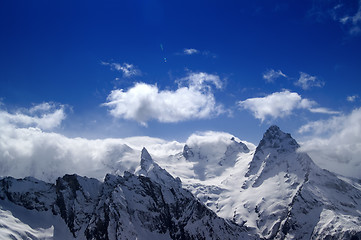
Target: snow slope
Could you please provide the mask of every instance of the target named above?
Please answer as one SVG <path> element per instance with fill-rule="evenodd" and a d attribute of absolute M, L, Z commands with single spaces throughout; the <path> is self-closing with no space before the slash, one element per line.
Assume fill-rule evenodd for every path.
<path fill-rule="evenodd" d="M 355 184 L 351 184 L 351 180 L 345 181 L 339 178 L 334 174 L 319 168 L 306 153 L 298 152 L 299 145 L 290 135 L 283 132 L 276 126 L 271 126 L 266 132 L 256 149 L 246 150 L 240 142 L 236 142 L 234 138 L 230 138 L 226 148 L 222 146 L 218 148 L 217 144 L 207 146 L 205 151 L 201 146 L 186 145 L 182 154 L 173 156 L 172 163 L 176 161 L 185 162 L 184 167 L 191 162 L 190 172 L 194 171 L 192 176 L 183 174 L 184 170 L 179 171 L 177 165 L 167 165 L 167 170 L 173 174 L 180 176 L 186 187 L 191 190 L 194 195 L 220 216 L 234 221 L 254 229 L 256 233 L 265 238 L 288 239 L 308 239 L 312 238 L 321 239 L 328 237 L 339 239 L 349 239 L 353 237 L 361 237 L 361 191 Z M 207 149 L 223 149 L 223 154 L 219 153 L 215 154 Z"/>

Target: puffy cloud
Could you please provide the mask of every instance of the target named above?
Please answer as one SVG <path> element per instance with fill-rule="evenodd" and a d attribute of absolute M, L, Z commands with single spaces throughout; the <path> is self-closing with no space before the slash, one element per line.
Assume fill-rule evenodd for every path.
<path fill-rule="evenodd" d="M 269 95 L 265 97 L 253 98 L 246 99 L 245 101 L 241 101 L 238 103 L 241 108 L 250 110 L 253 114 L 255 118 L 260 119 L 262 122 L 269 116 L 273 118 L 281 118 L 289 115 L 296 109 L 310 109 L 317 104 L 313 101 L 307 99 L 303 99 L 298 93 L 287 91 L 289 90 L 285 90 L 281 92 L 276 92 Z"/>
<path fill-rule="evenodd" d="M 335 116 L 330 118 L 330 119 L 311 122 L 303 126 L 299 130 L 300 133 L 305 135 L 305 141 L 301 145 L 301 151 L 308 152 L 312 159 L 322 167 L 334 172 L 348 176 L 351 176 L 361 178 L 361 108 L 353 110 L 349 115 Z M 306 136 L 307 132 L 310 135 Z"/>
<path fill-rule="evenodd" d="M 53 103 L 41 103 L 43 104 L 36 105 L 29 109 L 22 109 L 18 110 L 14 113 L 10 113 L 4 110 L 0 110 L 0 120 L 4 125 L 5 123 L 12 124 L 18 126 L 30 126 L 39 128 L 45 130 L 49 130 L 60 126 L 61 122 L 66 118 L 65 110 L 63 105 L 58 106 Z"/>
<path fill-rule="evenodd" d="M 102 65 L 110 66 L 112 68 L 110 69 L 116 70 L 122 72 L 124 77 L 130 77 L 134 76 L 141 75 L 141 71 L 138 69 L 132 64 L 126 63 L 121 64 L 119 63 L 115 63 L 101 62 Z"/>
<path fill-rule="evenodd" d="M 102 104 L 110 108 L 110 114 L 115 117 L 138 121 L 145 126 L 148 120 L 154 119 L 160 122 L 176 122 L 194 119 L 201 119 L 208 118 L 219 115 L 223 112 L 223 106 L 217 105 L 209 83 L 214 84 L 217 88 L 221 88 L 222 84 L 218 76 L 200 72 L 202 73 L 191 73 L 186 77 L 177 81 L 180 83 L 178 89 L 174 91 L 168 90 L 159 90 L 157 86 L 144 83 L 137 83 L 132 87 L 126 91 L 122 89 L 113 90 L 109 95 L 106 103 Z M 181 86 L 186 82 L 188 86 Z"/>
<path fill-rule="evenodd" d="M 353 102 L 360 96 L 356 95 L 351 95 L 353 96 L 347 96 L 346 100 L 347 98 L 347 101 L 352 102 Z"/>
<path fill-rule="evenodd" d="M 199 52 L 199 50 L 191 48 L 186 49 L 188 48 L 184 49 L 183 52 L 185 55 L 189 55 L 198 54 Z"/>
<path fill-rule="evenodd" d="M 280 77 L 282 77 L 287 78 L 287 74 L 286 76 L 281 70 L 276 71 L 273 69 L 272 69 L 268 71 L 263 74 L 263 78 L 268 82 L 274 82 L 274 80 Z"/>
<path fill-rule="evenodd" d="M 320 81 L 316 76 L 312 76 L 306 73 L 302 72 L 300 72 L 300 76 L 297 82 L 295 82 L 295 85 L 300 87 L 305 90 L 307 90 L 311 88 L 312 87 L 320 87 L 324 86 L 324 82 Z"/>
<path fill-rule="evenodd" d="M 299 109 L 305 109 L 313 113 L 330 114 L 339 114 L 339 112 L 331 110 L 326 108 L 320 107 L 314 107 L 318 104 L 316 102 L 302 97 L 298 93 L 285 90 L 281 92 L 276 92 L 264 97 L 254 98 L 250 98 L 243 101 L 239 101 L 238 104 L 241 109 L 245 109 L 250 110 L 253 114 L 255 118 L 259 119 L 263 122 L 267 117 L 275 118 L 282 118 L 288 116 L 292 114 L 294 110 Z"/>

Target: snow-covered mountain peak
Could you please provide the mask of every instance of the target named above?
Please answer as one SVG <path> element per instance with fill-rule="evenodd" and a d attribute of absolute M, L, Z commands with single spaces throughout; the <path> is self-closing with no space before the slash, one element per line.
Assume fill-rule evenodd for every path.
<path fill-rule="evenodd" d="M 148 171 L 153 164 L 154 164 L 154 162 L 151 156 L 145 147 L 144 146 L 141 152 L 141 159 L 140 166 L 142 170 L 147 171 Z"/>
<path fill-rule="evenodd" d="M 281 131 L 279 127 L 275 125 L 272 125 L 265 133 L 257 148 L 257 152 L 261 149 L 269 148 L 273 148 L 278 150 L 278 152 L 289 151 L 293 151 L 300 147 L 299 146 L 295 139 L 293 139 L 289 133 L 285 133 Z"/>
<path fill-rule="evenodd" d="M 139 175 L 148 177 L 154 181 L 160 184 L 164 185 L 177 187 L 181 187 L 181 181 L 178 177 L 176 178 L 175 178 L 164 169 L 160 167 L 157 163 L 155 163 L 146 148 L 143 148 L 141 152 L 141 159 L 140 166 L 136 169 L 135 174 L 135 175 Z"/>
<path fill-rule="evenodd" d="M 302 182 L 308 174 L 311 168 L 316 167 L 311 158 L 305 153 L 300 153 L 296 151 L 299 147 L 298 143 L 293 139 L 289 133 L 283 133 L 278 126 L 272 125 L 265 133 L 257 148 L 252 160 L 249 165 L 249 168 L 245 176 L 247 177 L 253 176 L 246 182 L 245 187 L 251 184 L 255 187 L 258 186 L 268 179 L 272 179 L 276 176 L 286 176 L 286 180 L 291 176 L 295 177 L 295 182 Z"/>
<path fill-rule="evenodd" d="M 227 155 L 232 152 L 239 152 L 248 153 L 250 151 L 248 147 L 242 142 L 237 142 L 233 136 L 230 140 L 231 140 L 231 143 L 228 145 L 227 150 L 225 154 Z"/>
<path fill-rule="evenodd" d="M 225 173 L 231 168 L 235 167 L 235 165 L 240 158 L 245 155 L 249 155 L 250 151 L 247 145 L 237 138 L 229 134 L 221 133 L 210 133 L 207 135 L 194 135 L 188 139 L 183 149 L 181 155 L 176 156 L 187 164 L 190 165 L 196 178 L 202 181 L 219 177 Z M 251 148 L 256 146 L 247 143 Z"/>

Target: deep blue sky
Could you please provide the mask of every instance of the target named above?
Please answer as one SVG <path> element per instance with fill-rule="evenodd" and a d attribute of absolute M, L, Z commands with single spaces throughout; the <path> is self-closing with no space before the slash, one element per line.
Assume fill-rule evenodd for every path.
<path fill-rule="evenodd" d="M 360 5 L 359 1 L 329 1 L 325 0 L 303 1 L 260 1 L 161 1 L 157 0 L 135 1 L 34 1 L 2 0 L 0 4 L 0 96 L 3 108 L 10 112 L 47 102 L 66 105 L 66 118 L 55 131 L 72 137 L 77 136 L 96 138 L 144 135 L 184 141 L 192 132 L 209 130 L 229 132 L 241 138 L 257 143 L 270 124 L 277 124 L 284 130 L 300 137 L 299 129 L 310 122 L 347 114 L 360 107 L 361 71 L 361 32 Z M 196 117 L 172 122 L 163 122 L 153 117 L 144 126 L 135 119 L 114 116 L 108 111 L 112 108 L 103 105 L 112 90 L 123 89 L 126 93 L 137 82 L 155 85 L 161 90 L 175 91 L 178 87 L 177 80 L 200 72 L 218 76 L 222 83 L 222 88 L 217 89 L 211 83 L 207 93 L 213 95 L 217 104 L 222 104 L 224 112 L 200 119 Z M 266 115 L 264 119 L 256 118 L 251 107 L 240 107 L 239 102 L 252 98 L 269 96 L 286 90 L 318 104 L 312 107 L 327 109 L 328 113 L 311 113 L 308 108 L 293 107 L 286 115 Z M 110 64 L 132 64 L 139 73 L 128 77 Z M 315 85 L 305 89 L 295 84 L 301 76 L 304 72 L 309 78 L 313 77 Z M 284 73 L 287 77 L 280 76 L 269 83 L 262 75 L 272 71 Z M 185 54 L 185 49 L 197 49 L 197 53 L 190 55 Z M 353 101 L 346 100 L 354 95 Z"/>

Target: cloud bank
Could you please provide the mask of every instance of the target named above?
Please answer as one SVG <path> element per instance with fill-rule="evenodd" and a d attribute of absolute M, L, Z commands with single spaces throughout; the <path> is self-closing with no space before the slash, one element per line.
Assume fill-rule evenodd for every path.
<path fill-rule="evenodd" d="M 69 138 L 63 135 L 49 131 L 49 126 L 58 126 L 58 121 L 59 117 L 56 113 L 63 108 L 54 109 L 53 103 L 44 103 L 28 109 L 21 109 L 21 113 L 11 113 L 4 110 L 0 111 L 0 176 L 10 176 L 21 178 L 28 176 L 32 176 L 42 180 L 53 182 L 58 177 L 68 174 L 76 173 L 80 175 L 96 178 L 102 180 L 106 173 L 118 173 L 122 174 L 124 170 L 132 171 L 139 165 L 140 159 L 140 150 L 145 146 L 153 155 L 158 156 L 169 155 L 181 152 L 183 144 L 173 141 L 166 141 L 158 138 L 142 137 L 136 137 L 121 139 L 103 139 L 91 140 L 83 138 Z M 33 114 L 45 111 L 54 113 L 35 118 Z"/>
<path fill-rule="evenodd" d="M 301 150 L 309 153 L 313 160 L 322 167 L 340 174 L 361 178 L 361 108 L 353 110 L 349 115 L 335 116 L 325 120 L 311 122 L 303 126 L 298 131 L 303 134 L 310 134 L 301 145 Z"/>
<path fill-rule="evenodd" d="M 211 84 L 221 89 L 222 85 L 220 78 L 216 75 L 201 72 L 197 73 L 191 73 L 186 77 L 178 80 L 179 86 L 175 91 L 169 90 L 161 90 L 155 85 L 144 83 L 137 83 L 126 91 L 122 89 L 113 90 L 107 98 L 107 102 L 102 105 L 110 108 L 110 114 L 115 117 L 130 120 L 134 120 L 144 125 L 151 120 L 156 120 L 160 122 L 172 123 L 194 119 L 204 119 L 219 115 L 223 112 L 223 107 L 217 103 L 212 91 Z"/>
<path fill-rule="evenodd" d="M 61 109 L 61 105 L 56 107 L 51 103 L 44 103 L 28 109 L 17 110 L 13 113 L 1 109 L 0 120 L 0 176 L 11 176 L 19 178 L 30 176 L 43 180 L 53 182 L 57 177 L 73 173 L 102 180 L 106 173 L 121 174 L 126 170 L 132 171 L 139 166 L 141 148 L 146 147 L 155 159 L 173 173 L 180 176 L 194 176 L 191 174 L 201 174 L 208 167 L 210 172 L 217 170 L 212 168 L 212 161 L 204 165 L 190 162 L 186 163 L 170 162 L 168 156 L 178 154 L 182 151 L 184 144 L 176 141 L 167 141 L 162 139 L 149 137 L 135 137 L 119 139 L 101 139 L 91 140 L 83 138 L 70 138 L 58 133 L 51 132 L 47 124 L 39 125 L 34 122 L 25 126 L 23 121 L 13 121 L 20 110 L 24 118 L 32 118 L 36 113 L 45 112 L 51 113 L 43 118 L 53 116 L 56 120 L 56 115 L 51 114 Z M 348 115 L 332 117 L 328 120 L 309 123 L 300 129 L 300 133 L 304 134 L 311 133 L 308 139 L 302 143 L 301 151 L 307 151 L 319 165 L 333 171 L 349 176 L 360 177 L 361 168 L 360 164 L 361 148 L 361 107 Z M 186 142 L 193 150 L 210 159 L 216 156 L 222 156 L 233 136 L 227 133 L 217 132 L 202 132 L 190 136 Z M 255 145 L 245 142 L 250 149 L 254 149 Z M 44 126 L 47 130 L 39 128 Z"/>

